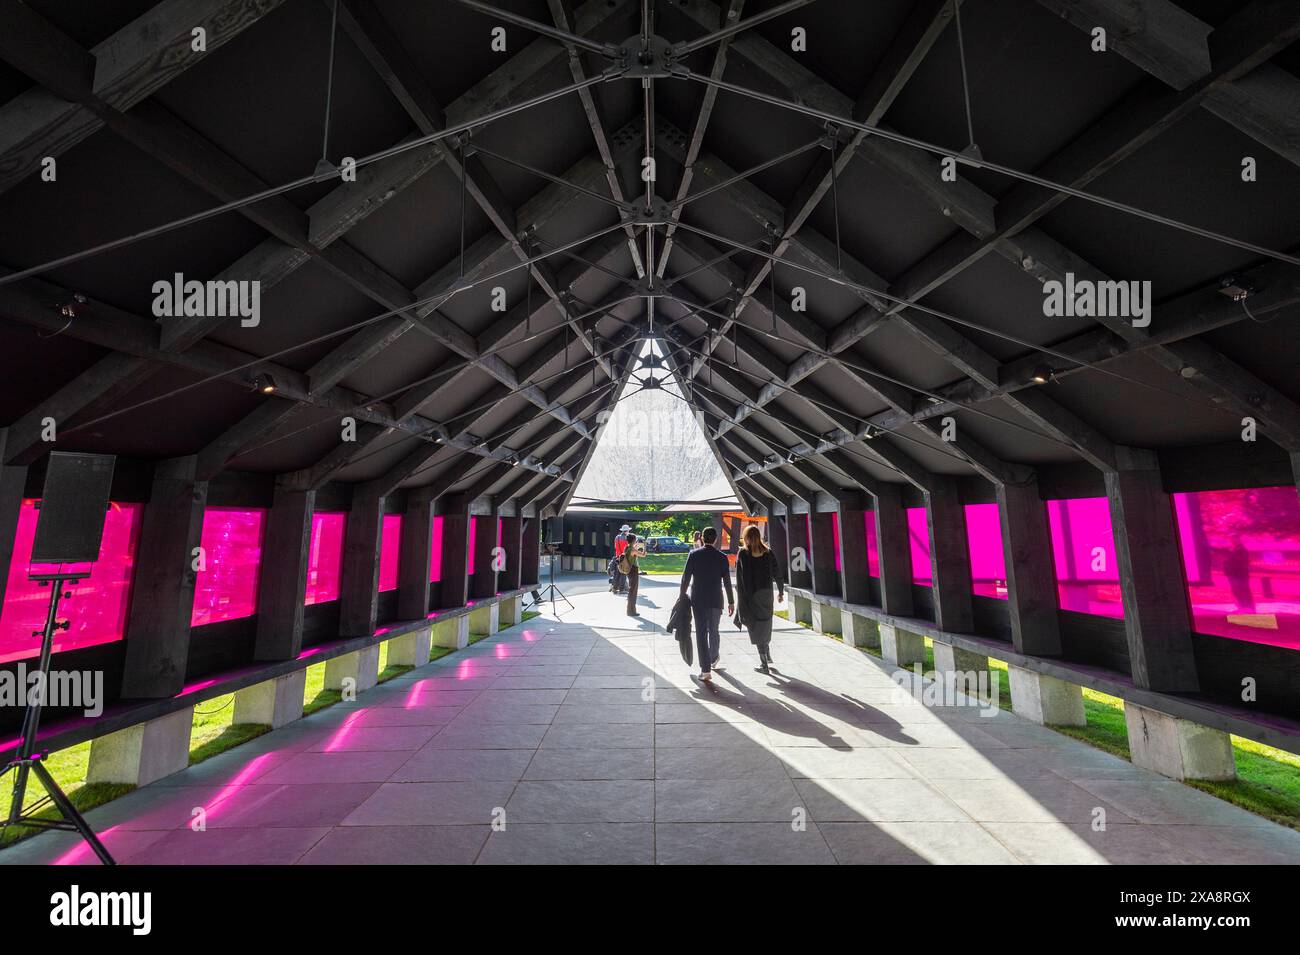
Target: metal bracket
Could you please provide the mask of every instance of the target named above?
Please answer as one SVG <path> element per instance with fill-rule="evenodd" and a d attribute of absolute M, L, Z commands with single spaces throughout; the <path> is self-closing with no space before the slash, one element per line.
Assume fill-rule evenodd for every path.
<path fill-rule="evenodd" d="M 644 45 L 643 38 L 638 34 L 620 44 L 621 53 L 617 61 L 623 78 L 648 80 L 652 79 L 689 78 L 690 70 L 679 63 L 679 54 L 673 44 L 658 36 L 651 37 L 648 50 Z"/>

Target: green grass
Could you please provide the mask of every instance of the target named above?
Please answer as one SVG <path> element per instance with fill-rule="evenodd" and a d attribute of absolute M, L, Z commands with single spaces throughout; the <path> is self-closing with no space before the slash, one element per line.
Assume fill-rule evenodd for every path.
<path fill-rule="evenodd" d="M 526 622 L 534 618 L 541 616 L 541 612 L 533 610 L 523 611 L 521 618 L 521 623 Z"/>
<path fill-rule="evenodd" d="M 1187 781 L 1186 785 L 1199 789 L 1280 824 L 1300 830 L 1300 756 L 1236 736 L 1231 736 L 1238 778 L 1230 782 Z M 1087 726 L 1053 726 L 1048 727 L 1126 760 L 1131 758 L 1122 699 L 1086 687 L 1082 690 Z M 1012 710 L 1007 663 L 989 658 L 988 673 L 998 675 L 998 705 L 1007 712 Z M 923 671 L 928 676 L 934 675 L 933 640 L 926 638 Z M 880 658 L 879 648 L 859 648 L 869 655 Z M 786 617 L 786 612 L 778 611 L 778 615 Z"/>
<path fill-rule="evenodd" d="M 671 575 L 683 573 L 688 553 L 672 553 L 670 554 L 648 554 L 638 560 L 640 568 L 643 573 L 654 575 Z"/>

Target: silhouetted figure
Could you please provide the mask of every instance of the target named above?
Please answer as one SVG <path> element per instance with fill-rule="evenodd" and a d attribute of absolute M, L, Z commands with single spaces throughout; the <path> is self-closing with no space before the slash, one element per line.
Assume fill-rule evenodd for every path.
<path fill-rule="evenodd" d="M 738 553 L 736 565 L 736 579 L 738 619 L 746 628 L 751 642 L 758 650 L 760 659 L 760 672 L 769 673 L 772 662 L 770 651 L 773 613 L 773 584 L 775 583 L 780 600 L 784 600 L 784 586 L 775 557 L 762 539 L 760 530 L 756 524 L 749 524 L 742 535 L 743 547 Z"/>

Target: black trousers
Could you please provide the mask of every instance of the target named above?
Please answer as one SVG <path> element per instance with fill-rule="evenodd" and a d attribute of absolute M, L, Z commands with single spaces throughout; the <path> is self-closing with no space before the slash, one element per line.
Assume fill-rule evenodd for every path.
<path fill-rule="evenodd" d="M 698 660 L 702 673 L 709 673 L 720 652 L 720 635 L 719 628 L 721 616 L 723 611 L 721 607 L 693 607 L 693 619 L 696 635 Z"/>

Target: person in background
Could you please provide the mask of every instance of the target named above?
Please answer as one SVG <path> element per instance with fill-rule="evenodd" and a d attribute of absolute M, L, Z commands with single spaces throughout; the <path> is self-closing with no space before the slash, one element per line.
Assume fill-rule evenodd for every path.
<path fill-rule="evenodd" d="M 638 544 L 637 535 L 629 532 L 627 536 L 627 546 L 620 564 L 620 570 L 626 565 L 627 589 L 627 616 L 640 616 L 635 607 L 638 592 L 640 571 L 638 561 L 639 555 L 644 552 L 644 544 Z"/>
<path fill-rule="evenodd" d="M 696 530 L 693 534 L 693 538 L 692 549 L 698 549 L 703 546 L 702 539 L 702 534 L 700 530 Z"/>
<path fill-rule="evenodd" d="M 728 559 L 715 545 L 718 537 L 715 527 L 707 527 L 700 533 L 703 545 L 688 556 L 681 580 L 680 594 L 685 597 L 689 589 L 697 640 L 697 648 L 702 680 L 712 682 L 712 671 L 720 659 L 720 640 L 719 625 L 723 607 L 723 592 L 725 588 L 727 611 L 729 616 L 733 613 L 734 599 Z"/>
<path fill-rule="evenodd" d="M 619 562 L 628 545 L 627 535 L 631 530 L 630 525 L 625 524 L 620 527 L 620 533 L 614 538 L 613 578 L 611 590 L 616 594 L 622 594 L 626 592 L 627 586 L 627 578 L 619 569 Z"/>
<path fill-rule="evenodd" d="M 776 584 L 778 600 L 784 601 L 784 585 L 780 569 L 775 557 L 763 540 L 758 526 L 750 523 L 742 534 L 743 545 L 738 554 L 736 564 L 737 618 L 747 629 L 751 643 L 757 648 L 760 660 L 759 672 L 769 673 L 772 662 L 770 650 L 773 612 L 773 599 L 772 586 Z"/>

